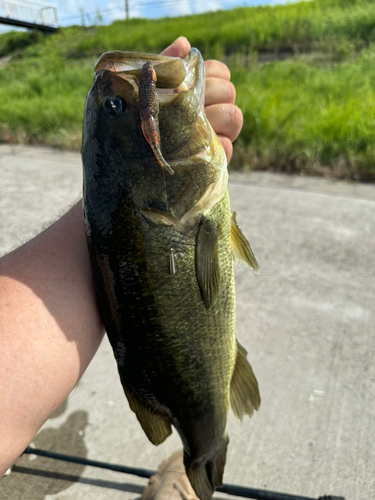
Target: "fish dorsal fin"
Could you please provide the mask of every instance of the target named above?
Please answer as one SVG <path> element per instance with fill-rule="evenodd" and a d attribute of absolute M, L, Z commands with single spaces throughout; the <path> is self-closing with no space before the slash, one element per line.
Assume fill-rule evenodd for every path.
<path fill-rule="evenodd" d="M 247 359 L 247 352 L 237 340 L 237 354 L 235 368 L 232 376 L 230 390 L 230 403 L 232 411 L 238 420 L 242 421 L 243 416 L 246 415 L 251 416 L 256 409 L 257 411 L 261 403 L 257 380 L 253 372 L 252 368 Z"/>
<path fill-rule="evenodd" d="M 138 397 L 127 387 L 123 384 L 124 391 L 128 400 L 130 408 L 134 411 L 144 431 L 148 438 L 154 445 L 158 445 L 165 441 L 165 440 L 172 432 L 170 423 L 164 418 L 153 413 L 141 403 Z"/>
<path fill-rule="evenodd" d="M 241 228 L 238 226 L 236 218 L 237 216 L 236 212 L 232 212 L 231 227 L 231 243 L 233 255 L 234 262 L 239 265 L 243 263 L 249 266 L 258 274 L 259 266 L 255 256 L 251 248 L 249 243 L 246 238 L 242 232 Z"/>
<path fill-rule="evenodd" d="M 203 216 L 200 223 L 196 245 L 196 273 L 198 282 L 204 303 L 207 309 L 211 306 L 218 292 L 220 279 L 218 247 L 218 229 L 216 224 L 209 219 Z"/>

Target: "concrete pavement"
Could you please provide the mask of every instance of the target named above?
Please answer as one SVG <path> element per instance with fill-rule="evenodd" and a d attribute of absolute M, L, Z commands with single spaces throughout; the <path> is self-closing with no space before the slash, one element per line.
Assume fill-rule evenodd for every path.
<path fill-rule="evenodd" d="M 232 174 L 230 183 L 231 207 L 238 212 L 238 221 L 250 241 L 261 266 L 261 274 L 257 277 L 248 269 L 236 269 L 237 305 L 237 335 L 246 348 L 260 386 L 263 405 L 258 413 L 240 423 L 230 414 L 228 427 L 230 439 L 224 482 L 314 497 L 326 494 L 345 496 L 347 500 L 368 500 L 375 497 L 375 214 L 375 186 L 265 173 Z M 37 447 L 114 463 L 155 469 L 159 462 L 180 446 L 176 433 L 157 449 L 149 443 L 123 395 L 111 349 L 106 339 L 82 379 L 67 400 L 39 432 L 33 444 Z M 0 146 L 0 253 L 18 245 L 60 214 L 81 195 L 81 163 L 79 154 L 36 148 Z M 121 474 L 28 455 L 18 459 L 11 475 L 0 479 L 0 498 L 5 500 L 36 500 L 137 499 L 147 481 Z M 225 498 L 224 494 L 216 493 L 215 498 Z"/>

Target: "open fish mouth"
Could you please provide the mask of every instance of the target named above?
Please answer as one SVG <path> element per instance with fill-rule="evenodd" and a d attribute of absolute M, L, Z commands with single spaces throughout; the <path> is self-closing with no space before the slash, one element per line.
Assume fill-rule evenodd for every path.
<path fill-rule="evenodd" d="M 159 105 L 167 105 L 176 99 L 184 92 L 194 94 L 198 110 L 204 108 L 204 64 L 200 52 L 196 49 L 191 49 L 184 59 L 151 54 L 115 51 L 105 53 L 100 57 L 95 66 L 95 75 L 107 71 L 114 73 L 132 86 L 136 95 L 138 94 L 138 102 L 143 136 L 150 146 L 159 165 L 172 176 L 175 172 L 163 156 L 159 126 Z M 109 105 L 116 110 L 117 104 L 110 99 Z"/>
<path fill-rule="evenodd" d="M 160 103 L 167 102 L 174 99 L 179 93 L 189 90 L 193 91 L 202 106 L 204 106 L 204 66 L 203 59 L 198 49 L 192 48 L 184 59 L 173 57 L 144 53 L 116 51 L 107 52 L 101 55 L 95 65 L 95 74 L 103 70 L 109 70 L 126 80 L 138 91 L 138 82 L 140 78 L 142 70 L 146 62 L 150 62 L 152 65 L 156 74 L 156 90 Z"/>

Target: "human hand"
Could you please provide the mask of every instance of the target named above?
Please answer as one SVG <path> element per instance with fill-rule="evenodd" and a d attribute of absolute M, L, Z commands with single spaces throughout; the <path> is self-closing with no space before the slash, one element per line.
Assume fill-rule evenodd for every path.
<path fill-rule="evenodd" d="M 140 500 L 199 500 L 187 477 L 183 461 L 183 450 L 178 450 L 160 464 L 155 475 L 151 476 L 149 480 L 148 486 L 144 489 Z"/>
<path fill-rule="evenodd" d="M 222 144 L 226 154 L 228 162 L 230 161 L 233 151 L 232 143 L 238 136 L 242 127 L 243 119 L 241 110 L 234 104 L 236 95 L 235 89 L 233 85 L 230 81 L 230 72 L 226 65 L 216 60 L 209 60 L 205 62 L 206 77 L 205 100 L 205 109 L 206 115 Z M 192 46 L 185 37 L 179 37 L 167 48 L 161 54 L 173 57 L 185 57 Z"/>

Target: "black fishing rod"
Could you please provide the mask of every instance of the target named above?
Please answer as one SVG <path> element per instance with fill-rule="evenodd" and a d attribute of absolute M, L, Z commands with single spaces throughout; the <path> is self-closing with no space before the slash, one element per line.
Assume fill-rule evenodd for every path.
<path fill-rule="evenodd" d="M 114 471 L 138 476 L 144 478 L 149 478 L 157 472 L 149 469 L 138 468 L 120 465 L 63 454 L 34 448 L 29 446 L 25 449 L 24 454 L 33 454 L 58 460 L 111 470 Z M 251 488 L 228 484 L 224 484 L 215 490 L 229 495 L 242 497 L 257 500 L 345 500 L 344 497 L 325 495 L 316 499 L 309 497 L 305 497 Z"/>

